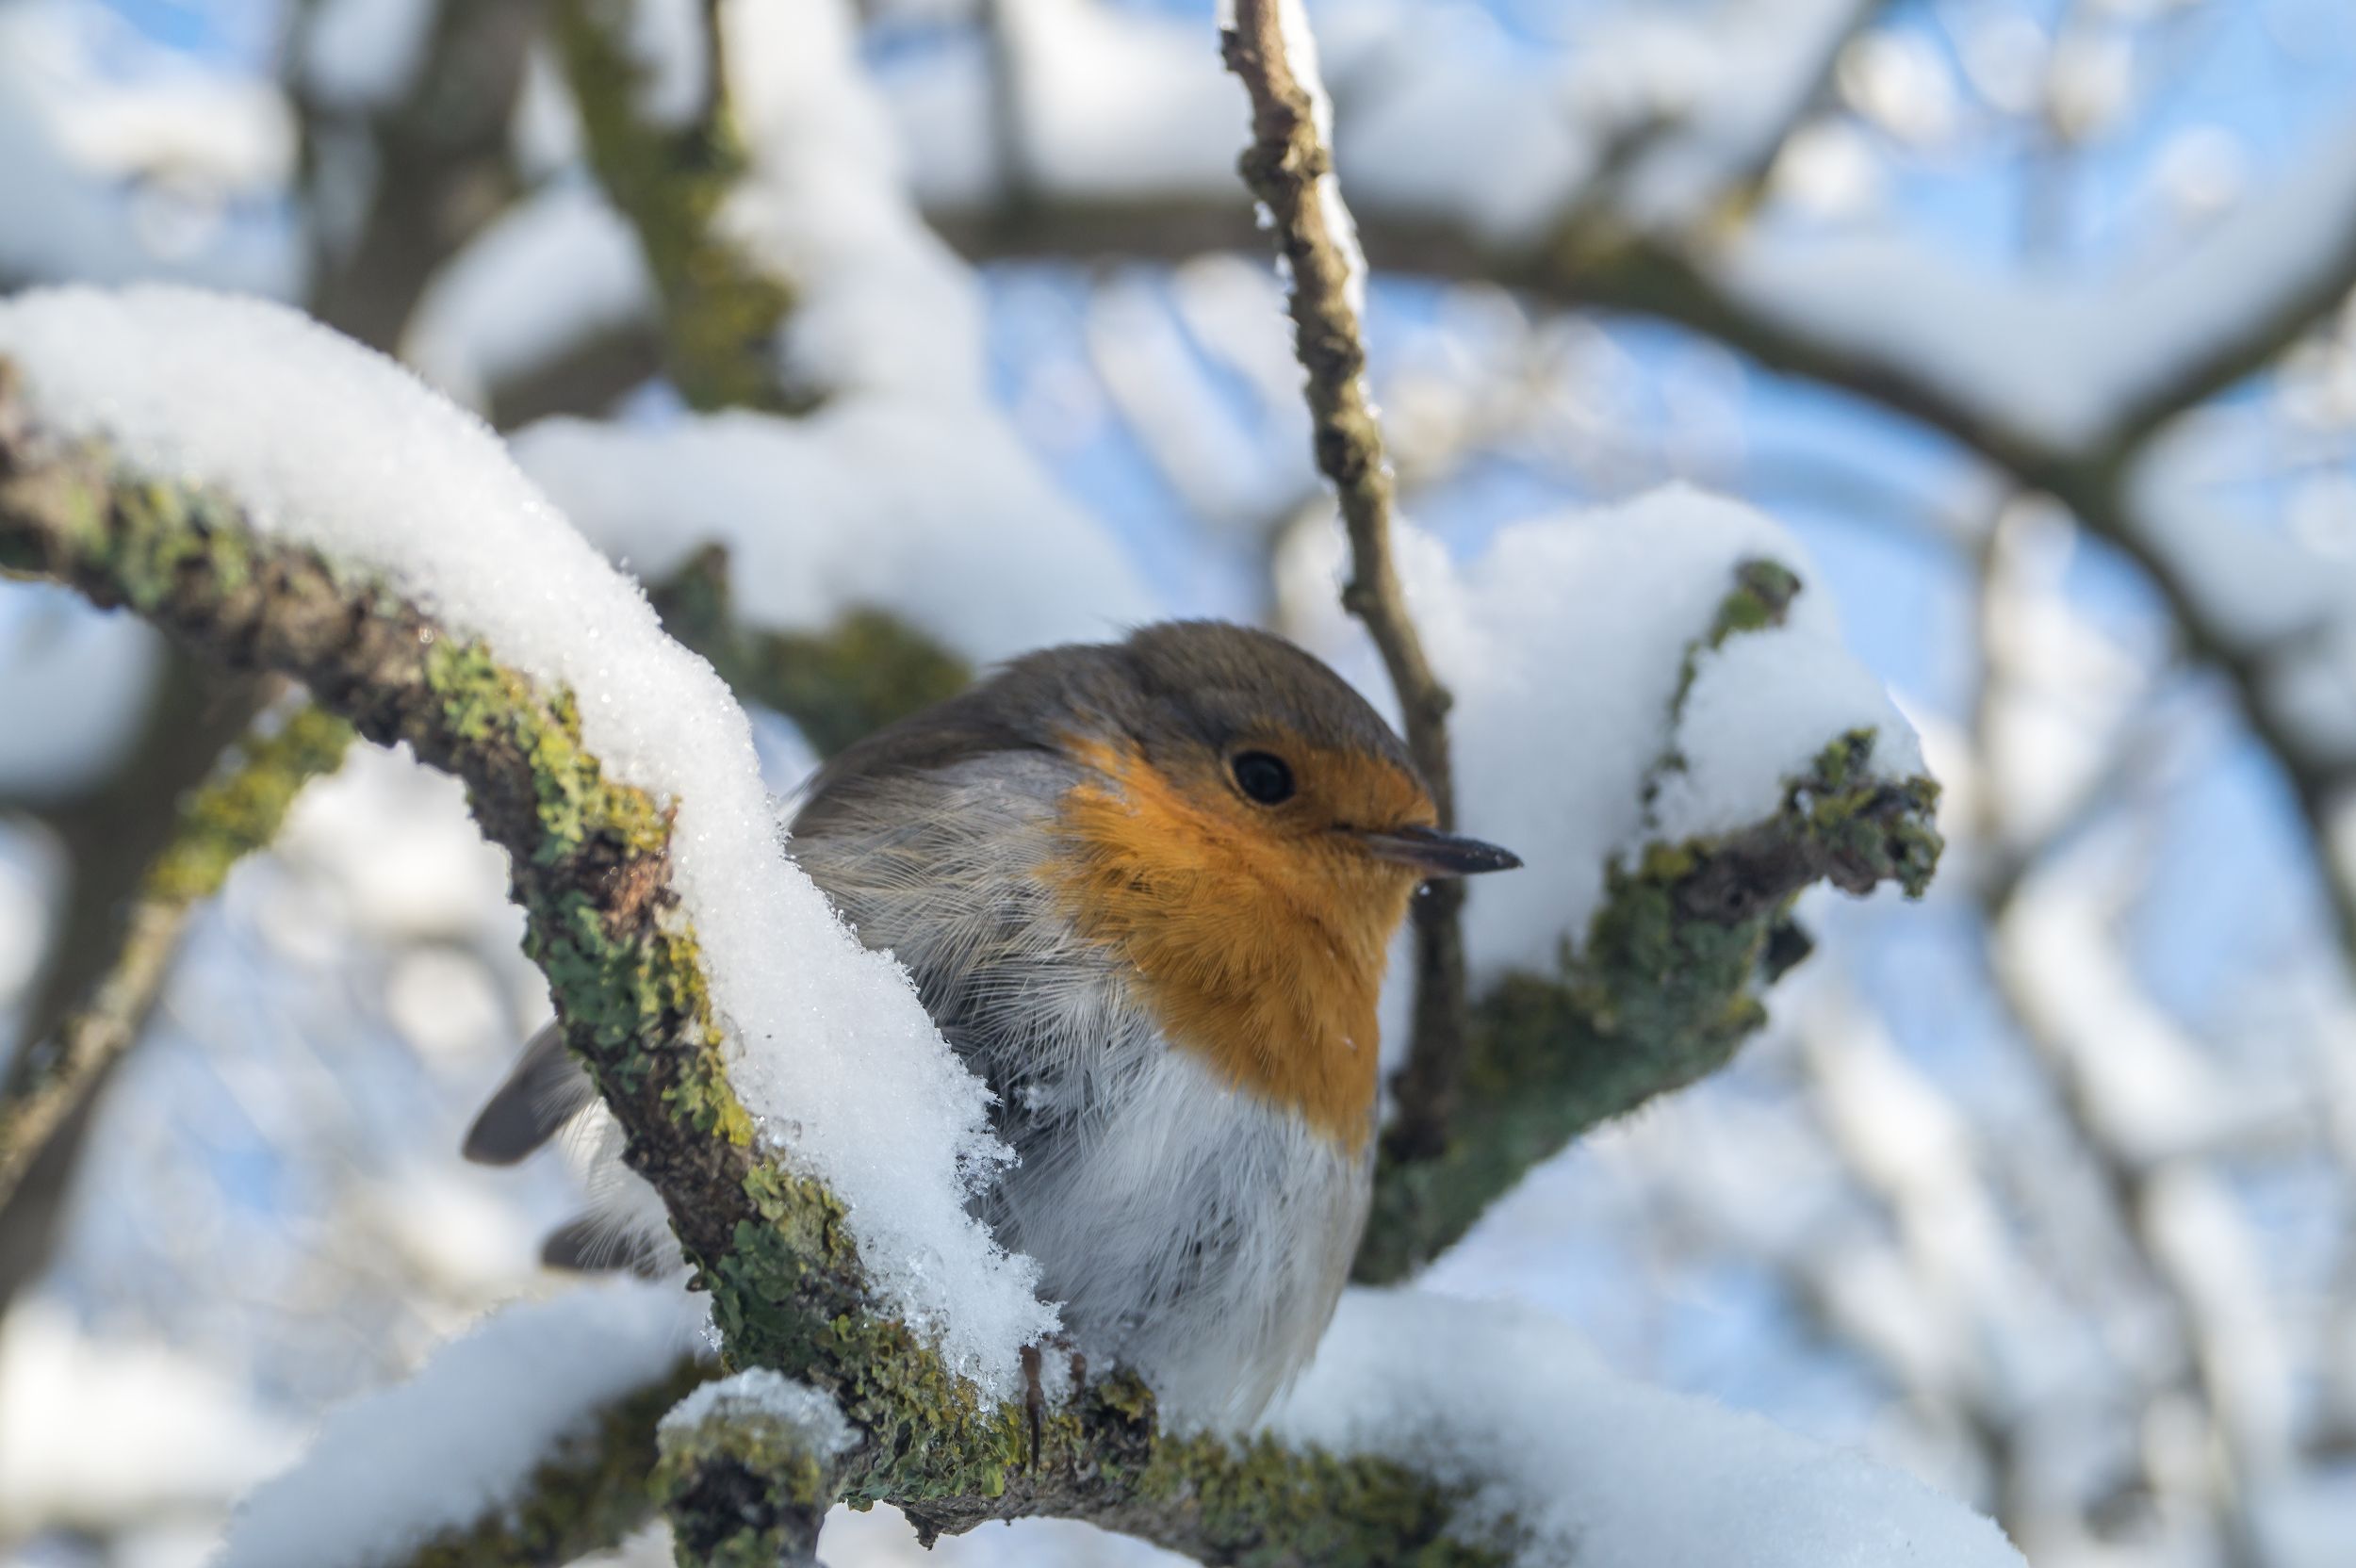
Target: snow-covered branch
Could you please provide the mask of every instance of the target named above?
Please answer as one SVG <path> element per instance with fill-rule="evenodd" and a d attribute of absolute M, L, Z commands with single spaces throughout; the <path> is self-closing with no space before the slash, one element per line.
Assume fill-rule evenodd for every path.
<path fill-rule="evenodd" d="M 630 1282 L 589 1286 L 546 1301 L 512 1306 L 441 1348 L 417 1376 L 334 1411 L 302 1459 L 248 1496 L 232 1524 L 216 1568 L 389 1568 L 405 1562 L 440 1568 L 484 1568 L 521 1562 L 559 1564 L 614 1544 L 653 1515 L 659 1421 L 715 1374 L 708 1358 L 696 1352 L 686 1298 L 672 1285 Z"/>
<path fill-rule="evenodd" d="M 663 1417 L 657 1430 L 660 1457 L 653 1478 L 682 1559 L 691 1562 L 804 1568 L 814 1563 L 820 1526 L 841 1491 L 843 1461 L 857 1446 L 857 1433 L 831 1399 L 766 1367 L 755 1368 L 700 1388 Z"/>
<path fill-rule="evenodd" d="M 1644 791 L 1668 806 L 1634 827 L 1629 849 L 1611 863 L 1580 939 L 1550 965 L 1533 964 L 1494 977 L 1474 1004 L 1457 1129 L 1444 1147 L 1420 1158 L 1385 1157 L 1379 1168 L 1374 1212 L 1354 1272 L 1368 1283 L 1400 1279 L 1448 1248 L 1528 1171 L 1589 1129 L 1718 1070 L 1765 1020 L 1755 992 L 1806 955 L 1809 940 L 1790 919 L 1798 893 L 1820 881 L 1860 894 L 1890 882 L 1919 895 L 1928 883 L 1941 846 L 1932 817 L 1938 791 L 1904 755 L 1911 736 L 1868 726 L 1866 706 L 1815 756 L 1787 760 L 1767 802 L 1695 814 L 1677 809 L 1726 717 L 1725 702 L 1761 711 L 1792 695 L 1788 681 L 1819 680 L 1785 664 L 1790 647 L 1763 661 L 1779 672 L 1742 696 L 1712 695 L 1694 674 L 1726 658 L 1729 644 L 1786 629 L 1804 583 L 1792 570 L 1767 559 L 1730 563 L 1724 596 L 1677 656 L 1670 734 Z M 1560 612 L 1609 624 L 1607 600 L 1629 585 L 1607 570 L 1596 582 L 1570 590 Z"/>
<path fill-rule="evenodd" d="M 997 1252 L 961 1206 L 969 1171 L 991 1152 L 975 1133 L 980 1104 L 892 965 L 859 951 L 777 850 L 741 715 L 708 671 L 661 636 L 646 607 L 515 472 L 490 438 L 390 368 L 276 309 L 170 294 L 67 294 L 20 301 L 0 313 L 0 354 L 15 365 L 0 417 L 0 559 L 134 609 L 215 658 L 293 675 L 372 741 L 399 742 L 466 779 L 480 825 L 509 852 L 512 886 L 567 1033 L 628 1135 L 627 1158 L 657 1189 L 733 1361 L 798 1377 L 834 1399 L 857 1434 L 841 1460 L 848 1496 L 895 1502 L 929 1530 L 1038 1513 L 1094 1521 L 1207 1560 L 1555 1560 L 1579 1523 L 1546 1523 L 1541 1491 L 1470 1487 L 1493 1445 L 1469 1409 L 1412 1453 L 1371 1410 L 1298 1434 L 1333 1448 L 1158 1429 L 1149 1391 L 1119 1373 L 1072 1391 L 1033 1428 L 1012 1386 L 1015 1349 L 1048 1326 L 1019 1262 Z M 1761 787 L 1781 792 L 1791 733 L 1761 749 L 1729 718 L 1759 707 L 1754 679 L 1802 692 L 1816 722 L 1892 721 L 1878 695 L 1800 677 L 1827 645 L 1771 624 L 1792 603 L 1762 604 L 1754 572 L 1682 658 L 1636 657 L 1674 716 L 1642 771 L 1657 780 L 1641 828 L 1676 844 L 1737 828 Z M 1717 948 L 1747 985 L 1770 915 L 1749 906 L 1749 881 L 1693 861 L 1638 880 L 1629 940 L 1659 985 L 1682 972 L 1680 881 L 1746 934 Z M 1812 784 L 1787 797 L 1842 828 L 1820 867 L 1849 882 L 1848 853 L 1877 854 L 1899 825 L 1887 812 L 1817 812 Z M 1685 1511 L 1649 1494 L 1632 1500 L 1627 1529 L 1684 1527 Z M 1764 525 L 1727 517 L 1701 557 L 1733 560 Z M 1487 693 L 1467 708 L 1476 743 L 1507 719 Z M 1561 661 L 1532 629 L 1491 617 L 1536 661 Z M 1959 1563 L 2004 1560 L 1960 1527 L 1950 1544 Z M 1559 555 L 1569 536 L 1554 529 L 1517 543 Z M 1759 874 L 1770 905 L 1791 886 L 1773 864 Z M 1496 564 L 1502 581 L 1530 580 L 1528 556 Z M 1626 542 L 1631 532 L 1605 522 L 1578 538 Z M 1661 564 L 1690 587 L 1692 559 Z"/>

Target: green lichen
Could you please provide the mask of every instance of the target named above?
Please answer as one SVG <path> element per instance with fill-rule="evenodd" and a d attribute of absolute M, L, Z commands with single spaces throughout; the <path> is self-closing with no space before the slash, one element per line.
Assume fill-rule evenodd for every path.
<path fill-rule="evenodd" d="M 749 160 L 724 90 L 714 82 L 704 111 L 679 126 L 656 123 L 638 110 L 645 68 L 628 47 L 629 8 L 611 0 L 566 0 L 555 9 L 554 34 L 581 115 L 591 160 L 605 189 L 637 232 L 663 302 L 665 368 L 682 397 L 695 408 L 748 407 L 785 411 L 808 408 L 813 399 L 784 384 L 778 334 L 794 302 L 791 285 L 722 233 L 721 212 L 749 172 Z"/>
<path fill-rule="evenodd" d="M 1802 581 L 1790 568 L 1769 558 L 1753 558 L 1739 562 L 1734 570 L 1735 584 L 1719 605 L 1703 635 L 1688 644 L 1681 655 L 1678 675 L 1668 707 L 1673 735 L 1677 720 L 1682 716 L 1704 655 L 1722 646 L 1731 637 L 1784 625 L 1791 604 L 1802 589 Z M 1684 771 L 1688 761 L 1672 743 L 1648 774 L 1643 790 L 1649 806 L 1666 774 Z"/>
<path fill-rule="evenodd" d="M 705 1568 L 767 1568 L 810 1560 L 821 1521 L 837 1496 L 843 1433 L 810 1429 L 756 1399 L 733 1397 L 725 1386 L 714 1403 L 695 1418 L 679 1413 L 663 1420 L 658 1433 L 660 1458 L 652 1476 L 652 1490 L 672 1524 L 679 1560 Z"/>
<path fill-rule="evenodd" d="M 181 805 L 174 837 L 146 873 L 142 897 L 186 904 L 217 894 L 237 861 L 272 842 L 295 796 L 312 779 L 335 770 L 353 736 L 349 723 L 308 704 L 288 714 L 274 729 L 243 740 L 224 772 L 191 793 Z"/>
<path fill-rule="evenodd" d="M 1499 1523 L 1477 1538 L 1458 1527 L 1464 1492 L 1438 1486 L 1390 1460 L 1289 1447 L 1264 1437 L 1243 1443 L 1201 1436 L 1160 1441 L 1150 1462 L 1127 1480 L 1137 1497 L 1160 1511 L 1189 1516 L 1188 1548 L 1207 1560 L 1256 1568 L 1500 1568 L 1513 1560 L 1518 1539 L 1510 1524 Z"/>

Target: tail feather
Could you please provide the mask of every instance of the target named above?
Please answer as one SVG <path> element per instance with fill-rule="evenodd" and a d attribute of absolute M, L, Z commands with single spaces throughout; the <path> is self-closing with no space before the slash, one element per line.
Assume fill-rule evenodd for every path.
<path fill-rule="evenodd" d="M 580 1216 L 548 1234 L 543 1244 L 541 1258 L 545 1267 L 583 1273 L 631 1272 L 646 1278 L 659 1278 L 663 1271 L 662 1255 L 641 1235 L 633 1233 L 627 1223 L 611 1216 L 593 1212 Z"/>
<path fill-rule="evenodd" d="M 535 1152 L 597 1099 L 589 1075 L 567 1052 L 560 1030 L 553 1022 L 535 1035 L 512 1071 L 476 1118 L 461 1148 L 465 1158 L 473 1163 L 497 1166 L 515 1165 Z"/>

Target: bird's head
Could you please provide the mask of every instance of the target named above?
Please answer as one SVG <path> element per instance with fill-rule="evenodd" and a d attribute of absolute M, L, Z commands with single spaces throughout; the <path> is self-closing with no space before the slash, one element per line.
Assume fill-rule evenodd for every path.
<path fill-rule="evenodd" d="M 1423 880 L 1510 869 L 1519 860 L 1494 845 L 1439 831 L 1434 803 L 1398 737 L 1369 704 L 1321 662 L 1282 639 L 1219 622 L 1153 625 L 1111 648 L 1053 650 L 1011 671 L 1060 719 L 1054 744 L 1081 767 L 1062 811 L 1063 844 L 1049 872 L 1082 934 L 1119 948 L 1176 1043 L 1201 1051 L 1233 1080 L 1292 1104 L 1353 1146 L 1370 1123 L 1377 1044 L 1375 1008 L 1388 944 Z"/>
<path fill-rule="evenodd" d="M 1149 626 L 1118 644 L 1058 646 L 1020 658 L 971 691 L 871 736 L 835 759 L 814 782 L 794 830 L 819 838 L 854 831 L 904 839 L 897 819 L 910 812 L 972 810 L 1006 822 L 970 792 L 999 774 L 1009 795 L 1033 800 L 1044 778 L 1055 795 L 1035 844 L 1010 865 L 985 858 L 892 869 L 882 877 L 1020 875 L 1037 878 L 1080 940 L 1112 951 L 1126 1001 L 1146 1011 L 1173 1045 L 1205 1059 L 1231 1085 L 1294 1110 L 1343 1146 L 1362 1150 L 1373 1120 L 1379 1040 L 1376 1009 L 1388 945 L 1423 880 L 1507 869 L 1519 862 L 1503 849 L 1439 831 L 1434 803 L 1399 740 L 1371 706 L 1319 661 L 1280 638 L 1223 623 L 1187 622 Z M 947 793 L 902 788 L 908 779 L 958 778 Z"/>

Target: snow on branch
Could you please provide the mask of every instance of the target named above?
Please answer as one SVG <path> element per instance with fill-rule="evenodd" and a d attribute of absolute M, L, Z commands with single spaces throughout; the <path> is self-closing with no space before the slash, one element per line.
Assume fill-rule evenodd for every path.
<path fill-rule="evenodd" d="M 1938 387 L 1963 416 L 2030 448 L 2094 457 L 2131 447 L 2158 424 L 2258 369 L 2304 327 L 2339 305 L 2356 276 L 2356 126 L 2326 133 L 2303 161 L 2150 274 L 2073 286 L 1977 274 L 1954 259 L 1893 238 L 1840 242 L 1745 237 L 1704 262 L 1728 298 L 1773 325 L 1852 358 L 1869 375 L 1875 365 Z"/>
<path fill-rule="evenodd" d="M 561 1562 L 614 1544 L 652 1514 L 657 1418 L 713 1374 L 695 1343 L 689 1299 L 674 1285 L 631 1281 L 581 1287 L 550 1300 L 505 1308 L 467 1335 L 442 1347 L 415 1377 L 333 1411 L 303 1459 L 247 1497 L 233 1518 L 214 1568 L 382 1568 L 412 1560 L 454 1568 L 524 1561 Z"/>
<path fill-rule="evenodd" d="M 657 1431 L 660 1456 L 654 1478 L 682 1559 L 693 1562 L 799 1565 L 813 1563 L 821 1523 L 840 1492 L 843 1462 L 856 1446 L 856 1433 L 833 1400 L 768 1368 L 755 1368 L 698 1389 L 663 1418 Z"/>
<path fill-rule="evenodd" d="M 1464 928 L 1474 984 L 1465 1073 L 1452 1137 L 1431 1156 L 1384 1160 L 1356 1275 L 1370 1283 L 1398 1280 L 1450 1245 L 1525 1172 L 1587 1129 L 1717 1069 L 1765 1019 L 1759 993 L 1808 950 L 1791 909 L 1801 890 L 1821 880 L 1858 894 L 1886 882 L 1922 891 L 1941 849 L 1933 816 L 1937 796 L 1910 726 L 1843 645 L 1837 616 L 1798 541 L 1759 512 L 1733 501 L 1673 486 L 1618 507 L 1535 519 L 1502 531 L 1481 556 L 1462 564 L 1412 527 L 1399 535 L 1407 597 L 1458 700 L 1453 719 L 1464 822 L 1523 853 L 1532 873 L 1472 890 Z M 1364 679 L 1372 656 L 1326 590 L 1342 564 L 1339 539 L 1310 534 L 1280 564 L 1286 616 L 1309 645 Z"/>
<path fill-rule="evenodd" d="M 787 385 L 777 337 L 796 298 L 790 273 L 738 243 L 719 226 L 720 213 L 751 162 L 732 104 L 716 8 L 668 3 L 621 6 L 573 0 L 555 8 L 551 27 L 578 104 L 588 151 L 606 190 L 635 228 L 663 303 L 666 370 L 682 396 L 695 407 L 745 406 L 786 409 L 807 403 L 808 393 Z"/>
<path fill-rule="evenodd" d="M 734 0 L 695 8 L 669 0 L 564 0 L 553 20 L 597 179 L 637 233 L 663 303 L 664 343 L 672 378 L 694 406 L 803 411 L 843 390 L 889 390 L 970 396 L 984 387 L 981 316 L 974 285 L 921 222 L 906 197 L 892 132 L 859 67 L 852 20 L 841 0 Z M 687 29 L 702 46 L 710 83 L 683 119 L 648 109 L 646 41 Z M 665 58 L 686 45 L 675 37 Z"/>
<path fill-rule="evenodd" d="M 1518 1562 L 1596 1568 L 1801 1568 L 1906 1563 L 1911 1568 L 2021 1568 L 2022 1560 L 1996 1527 L 1916 1480 L 1854 1455 L 1835 1453 L 1753 1417 L 1619 1378 L 1559 1321 L 1532 1309 L 1404 1291 L 1353 1289 L 1346 1295 L 1315 1364 L 1268 1419 L 1269 1431 L 1291 1443 L 1388 1456 L 1464 1489 L 1455 1529 L 1486 1521 L 1518 1538 Z"/>
<path fill-rule="evenodd" d="M 970 1182 L 1003 1156 L 988 1129 L 983 1088 L 947 1053 L 902 972 L 843 931 L 816 888 L 783 858 L 744 714 L 709 667 L 663 636 L 649 607 L 517 472 L 494 436 L 386 362 L 278 307 L 158 289 L 35 293 L 0 307 L 0 351 L 23 376 L 25 402 L 52 436 L 104 437 L 148 472 L 233 495 L 256 549 L 304 550 L 374 578 L 415 646 L 381 646 L 372 617 L 352 645 L 316 650 L 338 662 L 333 677 L 271 659 L 373 739 L 410 739 L 427 760 L 498 769 L 498 785 L 475 784 L 485 831 L 518 856 L 518 901 L 548 900 L 536 955 L 544 968 L 579 961 L 599 979 L 573 991 L 572 1038 L 627 1077 L 651 1041 L 695 1113 L 683 1127 L 660 1109 L 663 1145 L 701 1162 L 716 1124 L 744 1166 L 758 1117 L 764 1143 L 822 1180 L 860 1217 L 852 1227 L 875 1283 L 907 1317 L 936 1329 L 954 1365 L 995 1389 L 1013 1378 L 1015 1350 L 1054 1321 L 1030 1294 L 1028 1266 L 1006 1257 L 963 1206 Z M 552 758 L 476 753 L 489 702 L 503 714 L 512 740 L 557 746 L 574 773 L 554 803 L 533 771 Z M 608 904 L 607 883 L 631 890 L 622 924 L 593 931 L 564 913 L 572 895 Z M 143 580 L 106 590 L 155 614 L 180 582 Z M 578 711 L 503 693 L 515 678 L 581 694 Z M 249 617 L 292 607 L 240 596 L 201 612 Z M 727 1213 L 698 1209 L 686 1225 L 712 1242 Z M 746 1103 L 720 1077 L 724 1053 Z M 359 689 L 372 706 L 354 713 L 346 695 Z"/>
<path fill-rule="evenodd" d="M 740 715 L 708 670 L 661 636 L 646 605 L 514 470 L 490 436 L 386 364 L 276 308 L 169 291 L 27 296 L 0 309 L 0 560 L 133 608 L 216 658 L 295 675 L 370 740 L 401 743 L 465 778 L 483 830 L 510 852 L 513 889 L 568 1033 L 629 1137 L 628 1158 L 658 1188 L 734 1362 L 791 1373 L 831 1399 L 855 1429 L 839 1484 L 852 1500 L 895 1502 L 930 1531 L 1037 1513 L 1093 1521 L 1210 1560 L 1561 1561 L 1558 1499 L 1527 1466 L 1474 1492 L 1493 1452 L 1484 1411 L 1465 1406 L 1451 1423 L 1378 1420 L 1363 1406 L 1293 1434 L 1339 1446 L 1159 1430 L 1150 1392 L 1120 1372 L 1085 1386 L 1031 1429 L 1021 1402 L 1004 1399 L 1015 1349 L 1052 1321 L 963 1208 L 967 1179 L 992 1157 L 973 1089 L 888 962 L 859 950 L 777 848 Z M 1754 609 L 1701 617 L 1716 646 L 1672 659 L 1664 697 L 1699 705 Z M 546 1390 L 533 1428 L 561 1458 L 583 1407 Z M 1934 1545 L 1958 1563 L 1988 1562 L 1968 1520 L 1952 1508 Z M 425 1523 L 470 1541 L 507 1527 L 443 1511 Z M 1408 1427 L 1452 1434 L 1409 1455 L 1393 1441 Z M 1420 1318 L 1394 1364 L 1435 1353 Z M 1738 1494 L 1756 1472 L 1739 1452 L 1721 1478 Z M 1915 1527 L 1876 1513 L 1823 1529 Z M 1710 812 L 1692 803 L 1668 814 L 1706 827 Z M 280 1516 L 257 1503 L 247 1530 Z M 1774 1478 L 1748 1494 L 1797 1491 Z"/>

